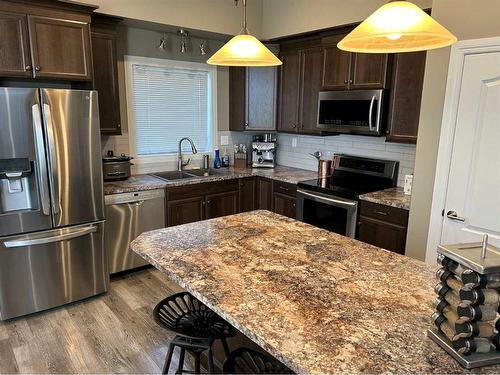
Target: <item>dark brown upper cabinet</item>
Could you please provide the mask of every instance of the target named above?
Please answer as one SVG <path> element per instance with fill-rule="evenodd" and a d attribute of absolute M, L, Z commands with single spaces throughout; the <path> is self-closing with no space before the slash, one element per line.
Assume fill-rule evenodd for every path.
<path fill-rule="evenodd" d="M 338 42 L 344 38 L 346 34 L 339 35 L 335 35 L 322 39 L 323 51 L 323 66 L 322 83 L 323 89 L 330 90 L 343 90 L 347 88 L 349 84 L 350 74 L 350 69 L 351 53 L 340 50 L 337 46 Z"/>
<path fill-rule="evenodd" d="M 278 67 L 251 67 L 247 68 L 235 67 L 229 67 L 229 89 L 230 119 L 229 124 L 230 130 L 237 131 L 276 131 L 277 105 L 278 75 Z M 277 45 L 270 45 L 269 48 L 277 53 Z"/>
<path fill-rule="evenodd" d="M 322 38 L 323 54 L 323 76 L 322 85 L 324 90 L 376 89 L 388 88 L 388 77 L 387 73 L 389 64 L 389 56 L 386 54 L 375 54 L 353 53 L 346 52 L 338 49 L 337 44 L 346 34 L 340 34 Z"/>
<path fill-rule="evenodd" d="M 67 2 L 41 0 L 37 1 L 0 1 L 0 27 L 2 35 L 0 58 L 0 77 L 22 77 L 40 79 L 53 79 L 75 81 L 92 81 L 92 70 L 90 34 L 90 15 L 96 7 Z"/>
<path fill-rule="evenodd" d="M 279 105 L 278 127 L 278 131 L 287 132 L 298 132 L 299 123 L 299 116 L 298 112 L 299 102 L 299 95 L 301 75 L 300 68 L 300 54 L 298 50 L 294 50 L 290 51 L 284 52 L 280 55 L 283 64 L 281 67 L 280 76 Z"/>
<path fill-rule="evenodd" d="M 120 107 L 117 64 L 117 26 L 122 19 L 98 14 L 92 16 L 91 30 L 92 46 L 93 70 L 93 88 L 98 92 L 101 132 L 104 134 L 117 135 L 121 134 Z"/>
<path fill-rule="evenodd" d="M 423 86 L 426 60 L 426 52 L 415 52 L 411 53 L 395 54 L 392 76 L 392 84 L 390 96 L 387 137 L 387 142 L 416 144 L 417 140 Z"/>
<path fill-rule="evenodd" d="M 288 132 L 304 134 L 320 134 L 320 130 L 316 128 L 317 122 L 318 97 L 322 84 L 322 51 L 321 46 L 313 41 L 289 50 L 284 51 L 281 55 L 283 63 L 281 68 L 280 83 L 280 92 L 278 130 L 284 132 Z"/>
<path fill-rule="evenodd" d="M 31 57 L 29 47 L 27 19 L 26 15 L 22 14 L 6 12 L 0 12 L 0 35 L 3 35 L 0 39 L 0 76 L 23 77 L 32 77 L 32 71 Z"/>

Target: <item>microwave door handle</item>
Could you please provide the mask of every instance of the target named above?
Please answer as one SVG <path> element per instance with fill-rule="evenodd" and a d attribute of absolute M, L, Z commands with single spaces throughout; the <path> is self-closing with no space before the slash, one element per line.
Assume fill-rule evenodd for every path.
<path fill-rule="evenodd" d="M 58 179 L 58 174 L 56 162 L 57 157 L 55 149 L 54 136 L 54 130 L 52 120 L 51 108 L 48 104 L 44 104 L 44 116 L 46 124 L 47 132 L 49 159 L 50 166 L 49 167 L 49 172 L 51 185 L 52 197 L 54 208 L 54 214 L 58 214 L 60 211 L 59 188 Z"/>
<path fill-rule="evenodd" d="M 35 147 L 37 162 L 37 175 L 41 204 L 42 213 L 46 216 L 50 216 L 50 203 L 49 190 L 47 176 L 47 164 L 45 156 L 41 116 L 39 104 L 37 104 L 32 106 L 33 125 L 34 133 Z"/>
<path fill-rule="evenodd" d="M 376 98 L 376 96 L 372 96 L 371 103 L 370 101 L 369 116 L 369 130 L 372 131 L 376 130 L 373 126 L 373 114 L 374 106 Z"/>

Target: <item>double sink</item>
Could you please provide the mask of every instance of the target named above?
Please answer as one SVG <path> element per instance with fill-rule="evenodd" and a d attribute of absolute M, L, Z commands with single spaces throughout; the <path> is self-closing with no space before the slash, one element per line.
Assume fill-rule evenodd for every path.
<path fill-rule="evenodd" d="M 195 178 L 212 176 L 218 174 L 211 170 L 187 170 L 185 171 L 172 171 L 153 173 L 151 175 L 166 181 L 173 181 L 178 180 Z"/>

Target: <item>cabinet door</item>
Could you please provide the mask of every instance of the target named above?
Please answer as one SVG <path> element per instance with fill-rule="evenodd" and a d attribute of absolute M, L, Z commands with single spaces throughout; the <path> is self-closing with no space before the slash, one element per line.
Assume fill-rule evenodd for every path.
<path fill-rule="evenodd" d="M 240 212 L 246 212 L 255 210 L 256 186 L 256 182 L 255 178 L 246 178 L 240 180 Z"/>
<path fill-rule="evenodd" d="M 424 76 L 425 72 L 426 52 L 414 52 L 412 53 L 403 53 L 395 55 L 394 62 L 388 121 L 387 142 L 410 143 L 416 144 L 417 140 Z"/>
<path fill-rule="evenodd" d="M 359 240 L 400 254 L 404 255 L 405 251 L 407 228 L 405 227 L 392 224 L 362 216 L 360 216 L 359 229 Z"/>
<path fill-rule="evenodd" d="M 323 89 L 330 90 L 343 90 L 347 89 L 350 75 L 350 67 L 351 53 L 340 50 L 337 46 L 338 42 L 344 38 L 346 34 L 341 34 L 322 39 L 323 51 L 323 74 L 322 83 Z"/>
<path fill-rule="evenodd" d="M 28 35 L 27 16 L 21 14 L 4 12 L 0 12 L 0 76 L 13 77 L 32 77 L 32 70 L 28 39 Z"/>
<path fill-rule="evenodd" d="M 296 218 L 296 198 L 290 197 L 290 196 L 278 193 L 274 193 L 274 212 L 278 214 L 292 218 Z"/>
<path fill-rule="evenodd" d="M 276 109 L 277 87 L 277 67 L 260 67 L 258 68 L 246 68 L 246 117 L 245 126 L 246 130 L 263 130 L 268 131 L 276 129 Z"/>
<path fill-rule="evenodd" d="M 89 24 L 84 22 L 63 20 L 48 17 L 34 16 L 28 16 L 29 22 L 31 49 L 34 68 L 34 74 L 35 78 L 54 78 L 68 80 L 92 80 L 92 73 Z"/>
<path fill-rule="evenodd" d="M 242 67 L 230 67 L 229 70 L 229 129 L 233 131 L 245 131 L 245 112 L 246 100 L 245 96 L 246 86 L 246 69 Z"/>
<path fill-rule="evenodd" d="M 273 190 L 272 185 L 273 187 L 272 181 L 267 179 L 259 178 L 257 181 L 257 203 L 256 205 L 258 209 L 262 209 L 271 211 L 272 209 L 273 198 L 272 195 Z"/>
<path fill-rule="evenodd" d="M 167 225 L 168 227 L 200 221 L 204 220 L 204 214 L 205 198 L 202 196 L 196 197 L 184 199 L 168 201 L 167 204 Z"/>
<path fill-rule="evenodd" d="M 386 83 L 388 60 L 388 54 L 377 54 L 353 53 L 351 61 L 351 76 L 349 82 L 349 89 L 380 89 L 386 87 Z"/>
<path fill-rule="evenodd" d="M 239 191 L 231 191 L 233 192 L 228 192 L 209 195 L 206 196 L 206 218 L 209 219 L 230 215 L 238 213 L 239 209 Z"/>
<path fill-rule="evenodd" d="M 291 52 L 286 52 L 281 54 L 281 59 L 283 63 L 281 67 L 280 84 L 280 90 L 278 130 L 284 132 L 298 132 L 298 113 L 299 101 L 300 79 L 300 55 L 298 51 L 293 51 Z"/>
<path fill-rule="evenodd" d="M 320 132 L 317 127 L 318 117 L 318 105 L 319 91 L 321 90 L 322 80 L 323 60 L 322 47 L 316 47 L 318 48 L 313 48 L 301 50 L 301 84 L 300 107 L 300 133 L 311 134 L 319 134 Z"/>
<path fill-rule="evenodd" d="M 118 135 L 121 134 L 120 109 L 118 81 L 117 64 L 116 37 L 114 34 L 96 32 L 92 32 L 92 51 L 94 79 L 94 89 L 98 91 L 100 121 L 101 133 Z"/>

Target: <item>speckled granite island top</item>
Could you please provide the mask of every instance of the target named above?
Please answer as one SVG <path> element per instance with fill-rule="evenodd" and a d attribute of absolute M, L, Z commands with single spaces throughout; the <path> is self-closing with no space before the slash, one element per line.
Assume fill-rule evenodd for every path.
<path fill-rule="evenodd" d="M 434 267 L 413 259 L 405 257 L 265 211 L 247 213 L 150 232 L 141 235 L 132 244 L 132 249 L 227 320 L 248 337 L 298 373 L 461 373 L 465 371 L 450 357 L 425 336 L 432 312 Z M 479 371 L 500 372 L 500 367 L 490 367 Z"/>
<path fill-rule="evenodd" d="M 406 194 L 405 196 L 403 188 L 399 187 L 384 190 L 366 194 L 359 196 L 360 200 L 371 202 L 403 209 L 410 210 L 411 196 Z"/>
<path fill-rule="evenodd" d="M 172 186 L 179 186 L 221 181 L 256 176 L 265 177 L 271 179 L 296 184 L 299 182 L 316 178 L 317 172 L 282 166 L 278 166 L 274 169 L 254 168 L 237 169 L 233 168 L 224 168 L 217 170 L 212 170 L 213 175 L 206 177 L 195 177 L 186 179 L 166 181 L 149 175 L 135 175 L 124 181 L 108 182 L 104 182 L 104 195 L 150 190 Z"/>

